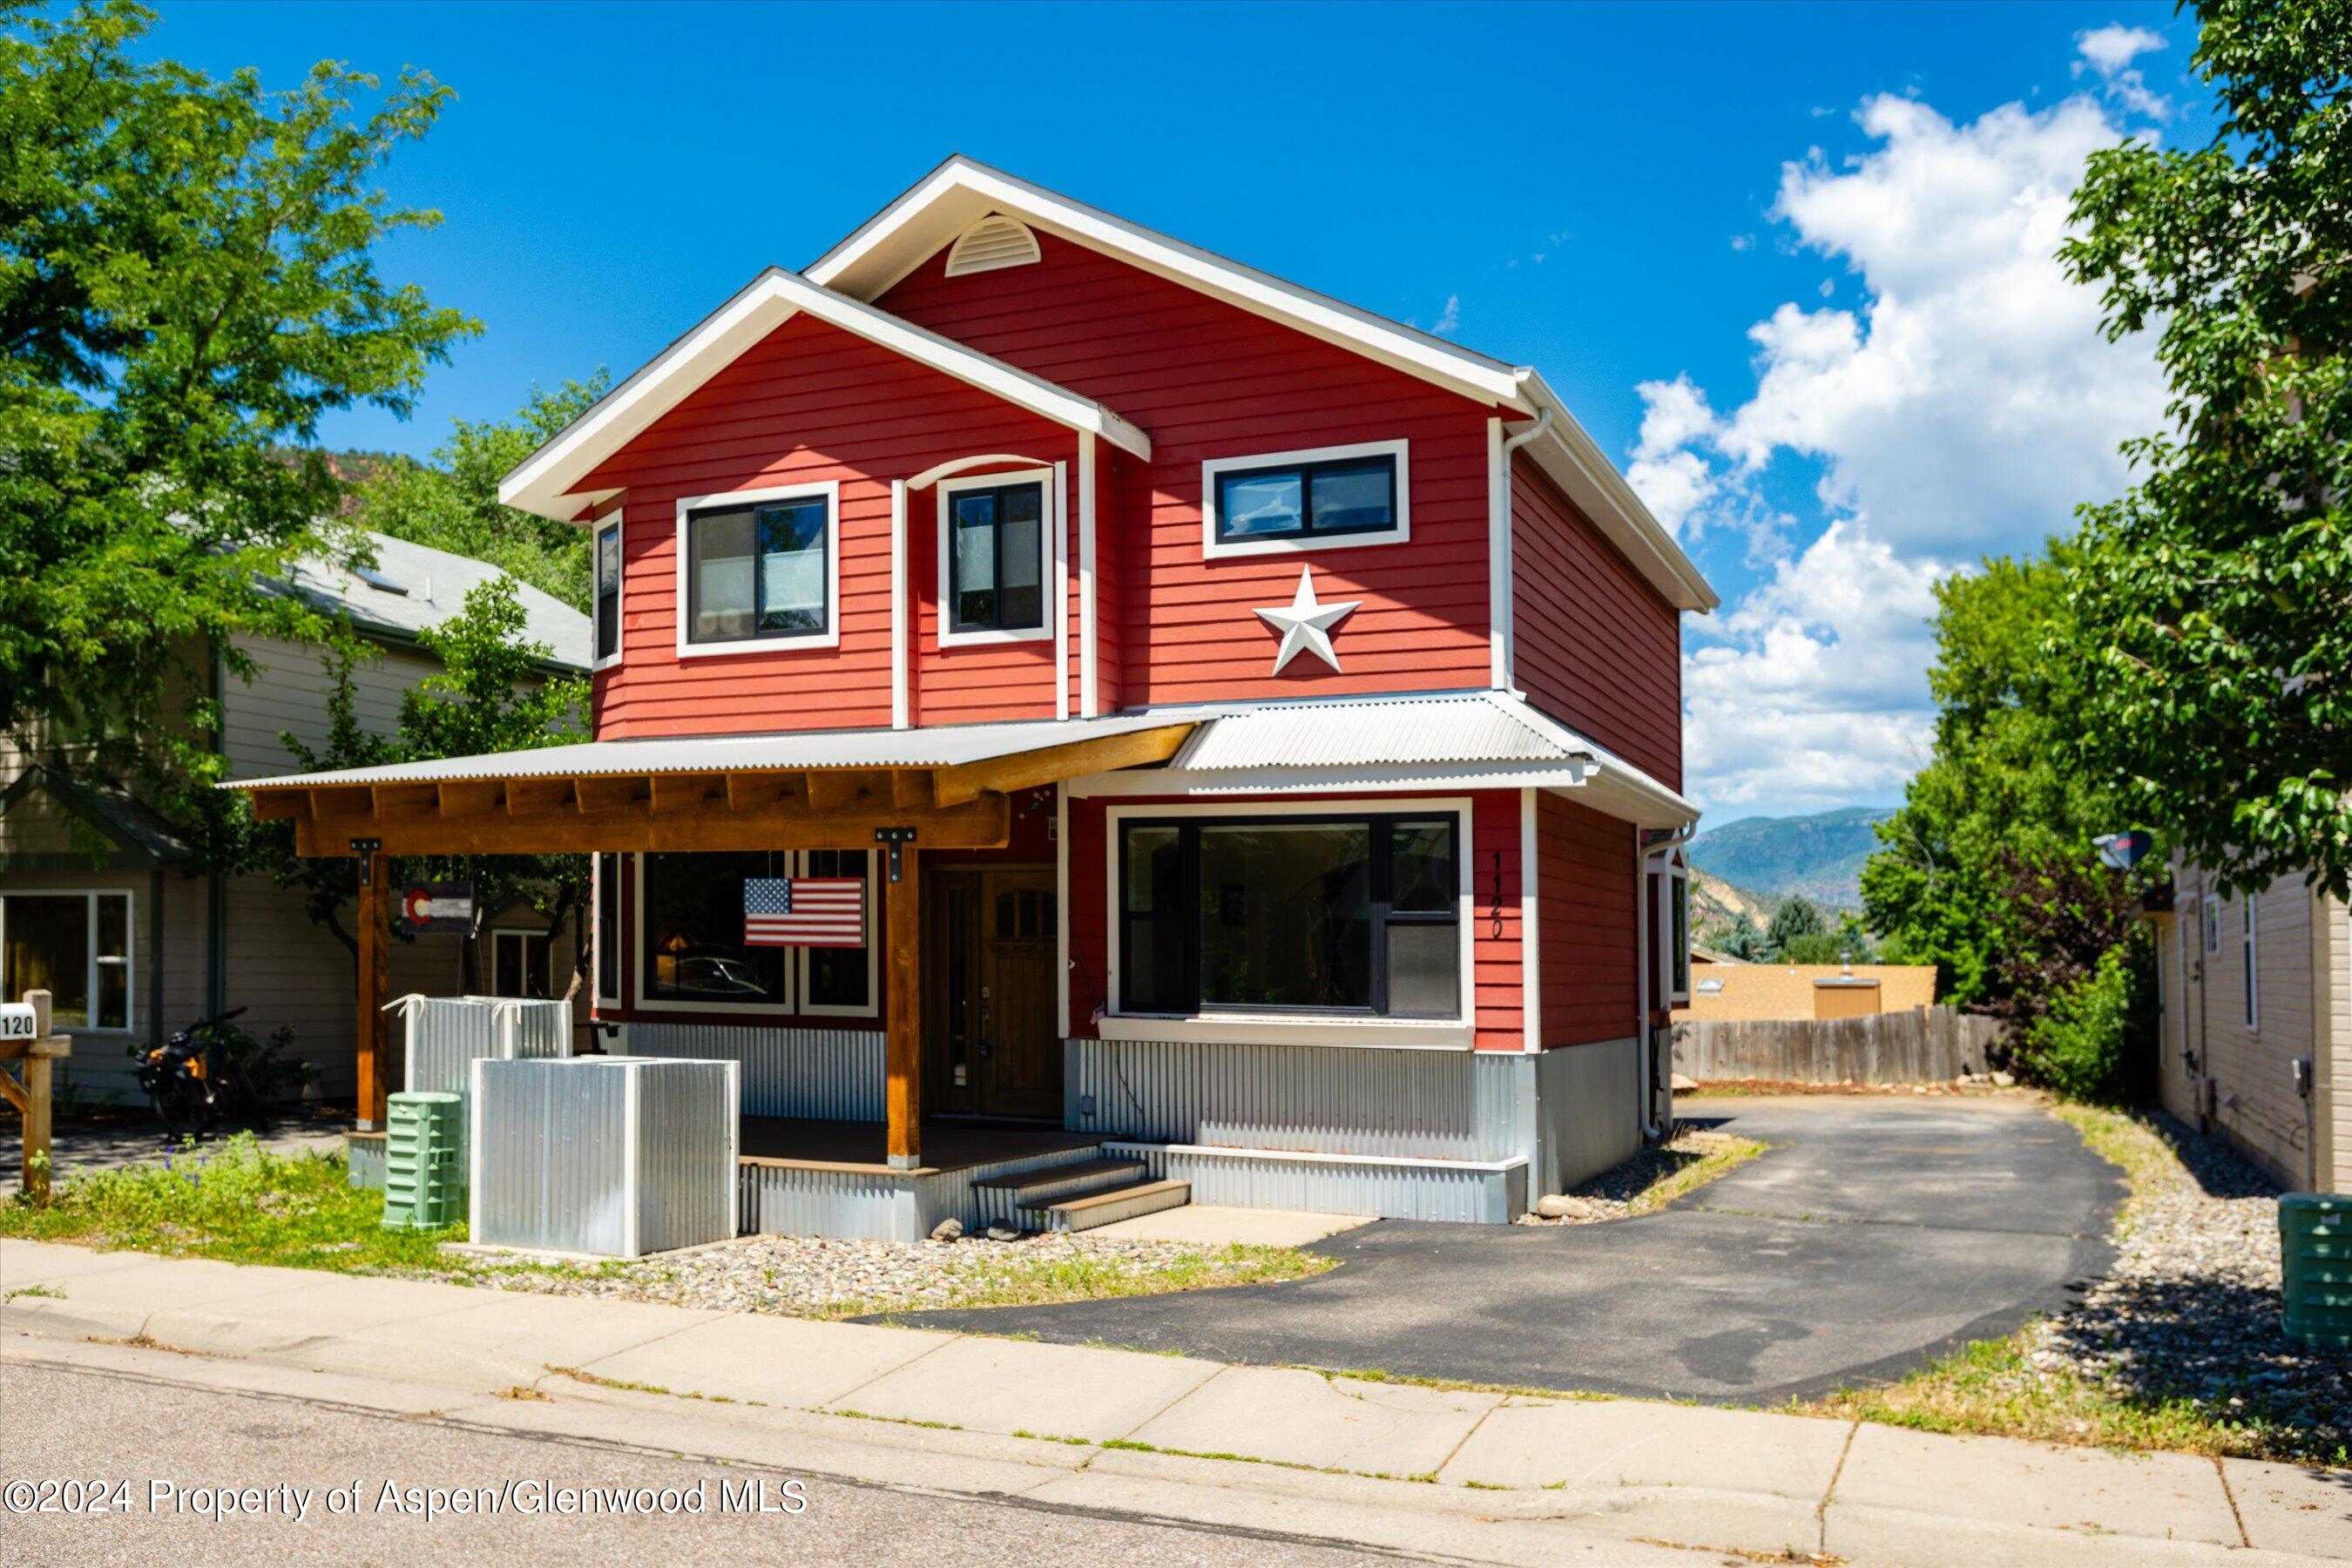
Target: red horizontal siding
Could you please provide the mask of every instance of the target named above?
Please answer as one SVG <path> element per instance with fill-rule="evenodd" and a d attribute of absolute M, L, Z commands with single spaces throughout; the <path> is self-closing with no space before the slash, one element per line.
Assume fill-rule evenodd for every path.
<path fill-rule="evenodd" d="M 1679 792 L 1682 775 L 1679 615 L 1538 468 L 1517 457 L 1512 476 L 1513 622 L 1517 683 L 1535 704 Z"/>
<path fill-rule="evenodd" d="M 624 489 L 624 663 L 597 679 L 597 731 L 607 738 L 885 726 L 890 722 L 890 483 L 951 458 L 997 451 L 1073 462 L 1076 440 L 1066 429 L 804 315 L 790 320 L 655 423 L 591 477 L 589 487 Z M 829 648 L 779 649 L 680 659 L 676 651 L 678 498 L 826 479 L 839 482 L 840 646 Z M 936 644 L 937 512 L 933 493 L 909 497 L 909 584 L 917 613 L 917 658 L 909 681 L 917 723 L 1052 717 L 1052 641 L 939 650 Z"/>
<path fill-rule="evenodd" d="M 1100 401 L 1150 434 L 1152 460 L 1111 463 L 1097 547 L 1103 706 L 1485 686 L 1489 679 L 1486 407 L 1081 246 L 1042 235 L 1040 263 L 948 279 L 942 251 L 883 295 L 880 307 Z M 1201 465 L 1206 458 L 1398 437 L 1410 441 L 1412 539 L 1402 543 L 1207 562 L 1202 554 Z M 1343 674 L 1303 655 L 1277 677 L 1270 672 L 1277 637 L 1253 610 L 1290 602 L 1303 564 L 1311 566 L 1318 598 L 1361 603 L 1334 634 Z"/>
<path fill-rule="evenodd" d="M 1537 792 L 1537 907 L 1541 1044 L 1549 1047 L 1626 1038 L 1637 1035 L 1635 868 L 1638 837 L 1633 826 L 1549 791 Z"/>

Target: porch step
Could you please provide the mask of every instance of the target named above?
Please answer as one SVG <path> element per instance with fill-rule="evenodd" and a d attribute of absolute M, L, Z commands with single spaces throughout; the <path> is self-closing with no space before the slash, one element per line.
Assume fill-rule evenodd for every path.
<path fill-rule="evenodd" d="M 1077 1195 L 1142 1179 L 1149 1173 L 1144 1163 L 1139 1160 L 1100 1157 L 978 1179 L 971 1184 L 975 1189 L 1007 1192 L 1023 1205 Z"/>
<path fill-rule="evenodd" d="M 1186 1205 L 1191 1201 L 1191 1184 L 1178 1179 L 1136 1183 L 1056 1202 L 1022 1204 L 1022 1212 L 1038 1229 L 1056 1233 L 1074 1233 Z"/>

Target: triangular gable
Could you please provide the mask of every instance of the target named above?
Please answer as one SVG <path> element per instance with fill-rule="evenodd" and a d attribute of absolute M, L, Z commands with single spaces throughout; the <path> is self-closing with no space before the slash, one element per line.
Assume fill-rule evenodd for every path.
<path fill-rule="evenodd" d="M 1512 415 L 1538 420 L 1540 432 L 1527 447 L 1528 454 L 1668 599 L 1681 608 L 1706 612 L 1720 602 L 1704 577 L 1539 374 L 1298 286 L 958 155 L 947 161 L 808 267 L 805 278 L 845 296 L 874 300 L 982 218 L 1000 212 L 1075 244 L 1081 245 Z"/>
<path fill-rule="evenodd" d="M 781 268 L 771 268 L 614 389 L 500 480 L 499 498 L 506 505 L 567 521 L 613 492 L 586 487 L 587 479 L 607 458 L 787 320 L 803 312 L 1073 429 L 1089 432 L 1138 457 L 1150 458 L 1150 439 L 1141 429 L 1091 399 Z"/>
<path fill-rule="evenodd" d="M 194 851 L 176 828 L 152 808 L 119 788 L 89 784 L 65 768 L 38 762 L 28 764 L 0 794 L 0 816 L 45 805 L 79 820 L 113 847 L 117 852 L 104 857 L 103 864 L 111 868 L 147 868 L 186 862 Z M 28 852 L 35 860 L 71 860 L 89 869 L 100 864 L 77 845 L 61 841 Z"/>

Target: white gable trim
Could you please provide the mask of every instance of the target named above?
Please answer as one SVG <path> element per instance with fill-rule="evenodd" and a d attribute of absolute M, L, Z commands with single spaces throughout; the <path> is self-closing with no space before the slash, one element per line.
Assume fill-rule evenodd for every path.
<path fill-rule="evenodd" d="M 1152 447 L 1145 433 L 1102 405 L 782 268 L 771 268 L 591 408 L 499 481 L 499 500 L 506 504 L 565 521 L 582 507 L 617 492 L 580 488 L 588 474 L 707 380 L 795 314 L 804 312 L 1074 430 L 1097 435 L 1140 457 L 1149 458 Z"/>

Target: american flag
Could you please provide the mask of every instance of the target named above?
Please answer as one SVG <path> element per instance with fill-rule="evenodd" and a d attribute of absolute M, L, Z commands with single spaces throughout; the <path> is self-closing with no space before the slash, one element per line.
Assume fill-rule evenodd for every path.
<path fill-rule="evenodd" d="M 798 947 L 862 947 L 865 943 L 864 880 L 856 878 L 746 879 L 744 882 L 745 945 L 750 946 Z"/>

